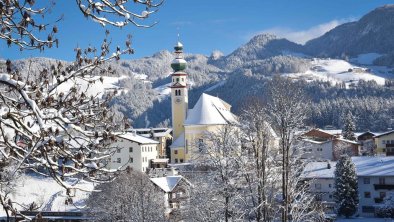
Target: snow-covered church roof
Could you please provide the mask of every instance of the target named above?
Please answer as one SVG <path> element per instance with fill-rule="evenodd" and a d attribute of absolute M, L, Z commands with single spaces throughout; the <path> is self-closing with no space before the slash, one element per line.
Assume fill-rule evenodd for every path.
<path fill-rule="evenodd" d="M 177 138 L 176 139 L 170 146 L 171 148 L 175 148 L 184 147 L 185 145 L 185 133 L 183 133 L 185 132 L 181 133 L 179 137 Z"/>
<path fill-rule="evenodd" d="M 231 113 L 230 109 L 231 107 L 230 105 L 219 98 L 203 93 L 193 108 L 193 109 L 189 110 L 187 117 L 184 124 L 187 125 L 220 125 L 232 123 L 236 123 L 237 121 L 235 115 Z"/>

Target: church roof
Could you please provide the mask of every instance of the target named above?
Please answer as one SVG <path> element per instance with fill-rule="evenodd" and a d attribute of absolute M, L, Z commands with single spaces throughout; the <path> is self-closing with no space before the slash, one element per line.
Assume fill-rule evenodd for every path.
<path fill-rule="evenodd" d="M 232 123 L 236 123 L 237 121 L 235 115 L 231 113 L 230 109 L 231 107 L 230 105 L 219 98 L 203 93 L 193 108 L 193 109 L 189 110 L 187 117 L 184 124 L 187 125 L 222 125 Z"/>
<path fill-rule="evenodd" d="M 170 148 L 174 148 L 185 147 L 185 136 L 184 132 L 180 134 L 178 138 L 176 138 L 174 142 L 170 145 Z"/>

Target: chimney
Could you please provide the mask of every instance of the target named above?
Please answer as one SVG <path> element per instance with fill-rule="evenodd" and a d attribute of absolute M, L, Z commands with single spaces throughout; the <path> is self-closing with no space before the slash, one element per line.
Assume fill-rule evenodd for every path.
<path fill-rule="evenodd" d="M 331 169 L 331 165 L 329 161 L 327 163 L 327 169 Z"/>

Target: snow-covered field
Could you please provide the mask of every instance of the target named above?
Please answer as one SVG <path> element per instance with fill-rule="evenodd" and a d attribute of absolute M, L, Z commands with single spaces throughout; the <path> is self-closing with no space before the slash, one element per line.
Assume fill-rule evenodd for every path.
<path fill-rule="evenodd" d="M 33 201 L 39 206 L 39 210 L 48 211 L 75 211 L 79 208 L 83 208 L 85 204 L 84 203 L 88 197 L 90 193 L 85 191 L 77 190 L 75 191 L 75 195 L 72 199 L 74 203 L 66 205 L 65 203 L 67 195 L 66 194 L 66 190 L 58 184 L 51 178 L 30 174 L 26 174 L 19 177 L 16 184 L 14 191 L 10 195 L 11 200 L 20 204 L 26 206 L 30 205 Z M 94 190 L 94 184 L 86 181 L 80 180 L 77 186 L 84 190 Z M 5 213 L 1 208 L 0 215 L 5 215 Z M 75 180 L 71 181 L 68 181 L 72 184 L 78 181 Z M 21 207 L 19 207 L 20 210 L 25 210 Z"/>
<path fill-rule="evenodd" d="M 320 80 L 323 81 L 329 81 L 334 84 L 339 83 L 344 83 L 348 85 L 352 83 L 356 83 L 360 80 L 368 81 L 372 80 L 376 81 L 380 85 L 385 85 L 385 78 L 393 78 L 394 75 L 390 73 L 390 69 L 386 67 L 372 66 L 361 66 L 355 65 L 344 60 L 334 59 L 320 59 L 314 58 L 311 63 L 311 68 L 304 73 L 290 73 L 284 75 L 297 79 L 305 79 L 308 81 Z M 374 55 L 371 55 L 362 57 L 357 58 L 367 64 L 374 56 Z"/>
<path fill-rule="evenodd" d="M 103 76 L 103 80 L 102 83 L 99 79 L 99 76 L 96 77 L 94 77 L 94 83 L 90 83 L 90 86 L 88 81 L 81 79 L 82 78 L 71 79 L 68 81 L 59 86 L 57 90 L 57 93 L 63 92 L 67 92 L 75 85 L 80 90 L 79 92 L 87 91 L 86 92 L 87 96 L 100 96 L 107 90 L 118 90 L 118 94 L 122 91 L 128 92 L 127 91 L 126 89 L 121 89 L 118 84 L 120 80 L 127 78 L 129 78 L 127 76 L 113 77 L 107 76 Z"/>

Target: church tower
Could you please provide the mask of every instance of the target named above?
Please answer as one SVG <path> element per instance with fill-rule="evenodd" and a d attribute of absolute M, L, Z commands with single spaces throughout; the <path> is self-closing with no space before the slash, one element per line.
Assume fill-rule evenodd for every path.
<path fill-rule="evenodd" d="M 184 122 L 187 116 L 188 104 L 188 97 L 187 78 L 187 74 L 185 71 L 187 62 L 183 59 L 183 45 L 178 41 L 174 48 L 176 57 L 171 64 L 172 70 L 173 68 L 171 87 L 170 85 L 171 91 L 172 117 L 172 121 L 173 133 L 174 139 L 178 138 L 184 131 Z"/>

